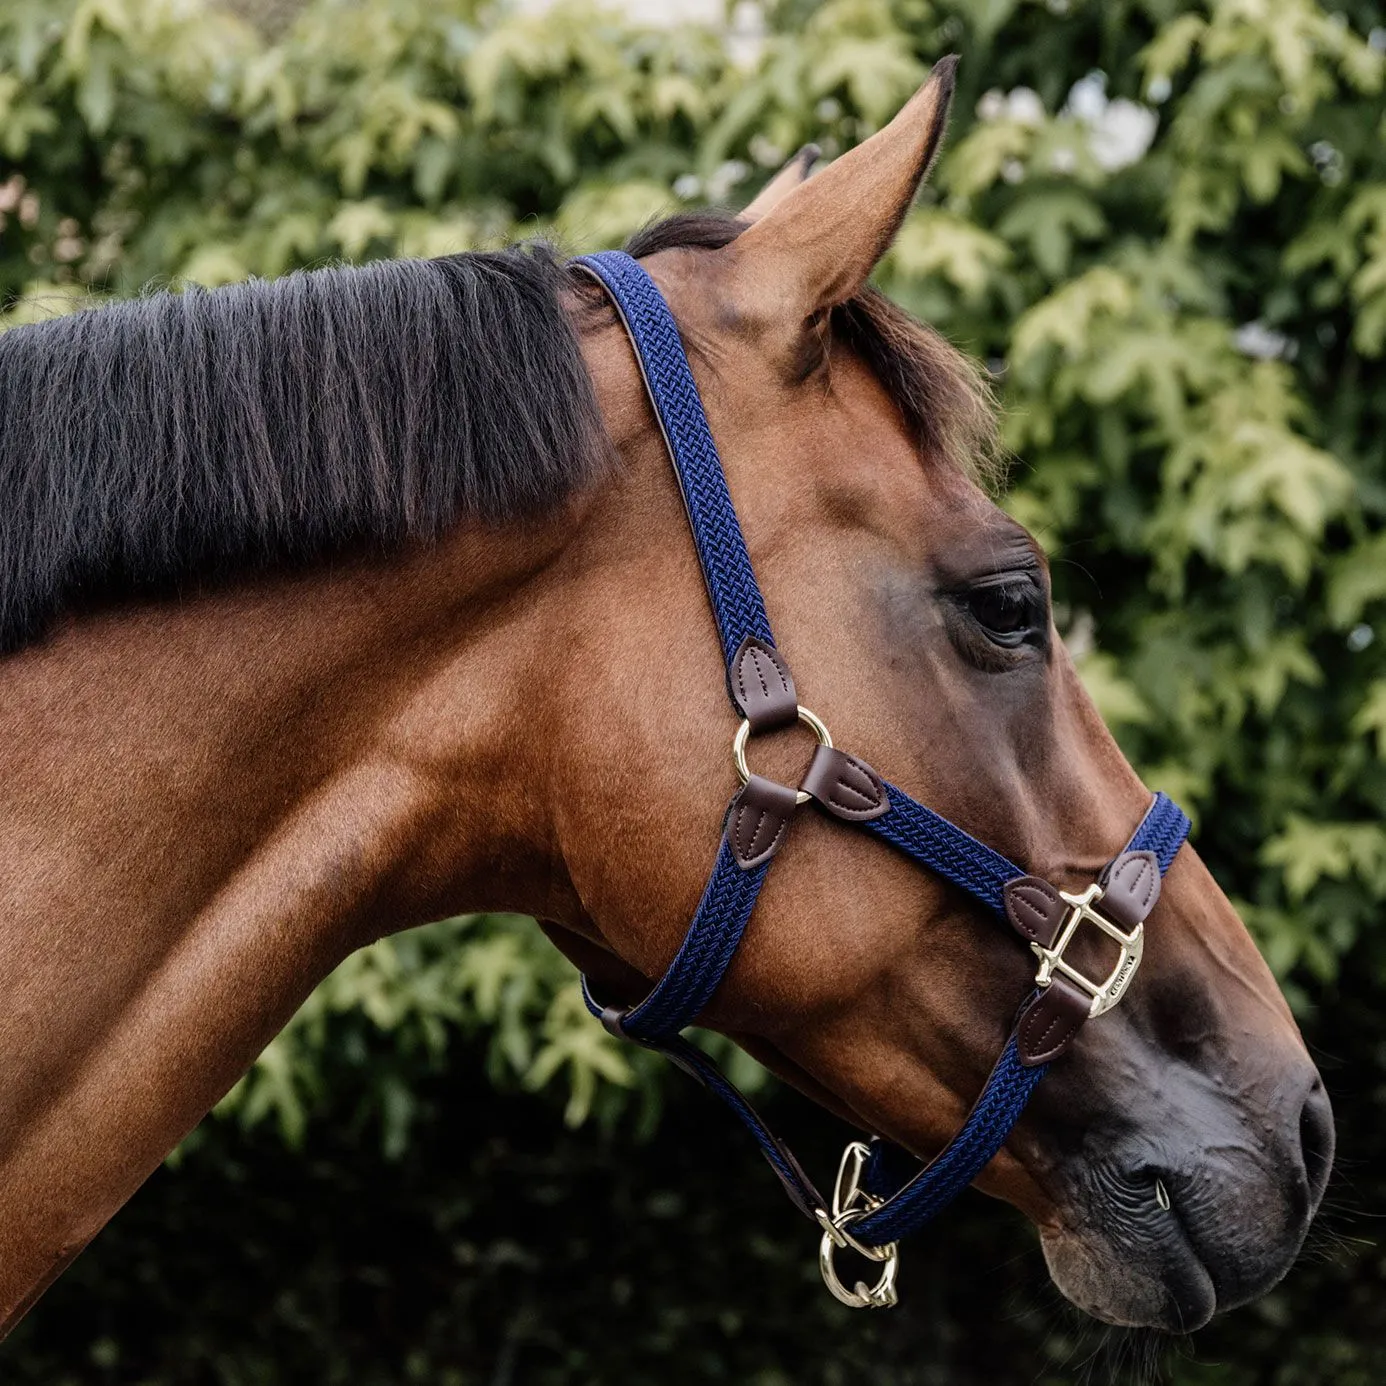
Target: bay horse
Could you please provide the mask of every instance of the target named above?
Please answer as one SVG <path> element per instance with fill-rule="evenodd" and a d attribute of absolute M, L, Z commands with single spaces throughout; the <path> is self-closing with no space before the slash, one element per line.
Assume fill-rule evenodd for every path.
<path fill-rule="evenodd" d="M 381 263 L 115 304 L 0 336 L 0 844 L 0 1057 L 0 1322 L 9 1328 L 231 1084 L 334 964 L 378 936 L 457 912 L 502 909 L 533 913 L 602 995 L 636 1001 L 676 956 L 720 842 L 733 774 L 722 655 L 666 447 L 620 315 L 592 276 L 539 245 L 418 262 Z M 953 823 L 1062 888 L 1088 885 L 1151 803 L 1084 691 L 1053 622 L 1044 553 L 985 493 L 993 411 L 973 366 L 867 285 L 940 146 L 954 74 L 946 61 L 889 126 L 815 175 L 797 158 L 741 216 L 680 215 L 644 231 L 628 247 L 674 315 L 779 640 L 805 699 L 861 755 Z M 1179 847 L 1146 925 L 1144 961 L 1120 1007 L 1080 1032 L 976 1183 L 1035 1222 L 1053 1280 L 1074 1304 L 1112 1323 L 1188 1329 L 1263 1292 L 1288 1270 L 1321 1198 L 1333 1156 L 1332 1112 L 1290 1013 L 1247 932 L 1191 846 Z M 950 1139 L 982 1086 L 1035 964 L 965 893 L 862 834 L 810 813 L 787 835 L 728 972 L 700 1016 L 827 1108 L 923 1158 Z M 765 773 L 793 774 L 804 744 L 788 730 L 756 746 Z"/>

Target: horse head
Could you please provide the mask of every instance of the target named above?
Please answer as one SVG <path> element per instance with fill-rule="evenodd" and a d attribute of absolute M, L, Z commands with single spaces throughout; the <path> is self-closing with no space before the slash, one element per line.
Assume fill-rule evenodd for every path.
<path fill-rule="evenodd" d="M 807 159 L 794 160 L 740 219 L 679 217 L 638 236 L 631 246 L 674 310 L 777 633 L 803 698 L 838 738 L 933 809 L 1057 886 L 1077 891 L 1093 881 L 1149 805 L 1149 795 L 1094 710 L 1054 624 L 1043 550 L 985 494 L 988 407 L 974 370 L 868 286 L 940 144 L 952 75 L 945 66 L 887 128 L 810 179 Z M 1275 1284 L 1298 1251 L 1327 1179 L 1334 1140 L 1328 1101 L 1281 994 L 1229 901 L 1188 845 L 1179 850 L 1145 934 L 1141 973 L 1121 1007 L 1084 1029 L 978 1185 L 1022 1208 L 1037 1225 L 1054 1281 L 1076 1304 L 1111 1322 L 1187 1329 Z M 728 783 L 727 723 L 715 633 L 658 431 L 620 325 L 599 294 L 580 291 L 583 340 L 609 429 L 625 462 L 623 587 L 582 623 L 604 637 L 580 643 L 569 662 L 560 843 L 583 909 L 550 932 L 611 993 L 635 1001 L 674 955 L 705 880 Z M 1035 961 L 958 890 L 917 871 L 880 845 L 819 816 L 797 824 L 779 854 L 737 958 L 704 1017 L 781 1075 L 851 1121 L 926 1158 L 962 1123 L 1008 1031 Z M 810 742 L 801 729 L 756 752 L 789 783 Z M 1093 976 L 1107 973 L 1113 947 L 1096 936 L 1074 941 Z"/>

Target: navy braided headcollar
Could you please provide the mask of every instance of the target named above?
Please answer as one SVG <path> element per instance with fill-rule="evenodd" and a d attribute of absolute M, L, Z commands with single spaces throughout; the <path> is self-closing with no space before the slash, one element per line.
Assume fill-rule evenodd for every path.
<path fill-rule="evenodd" d="M 824 1230 L 819 1259 L 830 1290 L 846 1304 L 875 1308 L 895 1302 L 896 1241 L 926 1223 L 971 1183 L 1003 1145 L 1040 1079 L 1085 1022 L 1121 1000 L 1141 960 L 1144 921 L 1158 897 L 1161 879 L 1189 831 L 1189 820 L 1171 800 L 1159 793 L 1128 844 L 1082 896 L 1059 892 L 881 778 L 866 763 L 835 748 L 823 723 L 798 703 L 788 666 L 777 650 L 709 425 L 671 311 L 651 278 L 629 254 L 608 251 L 575 261 L 604 284 L 623 320 L 675 467 L 727 664 L 729 695 L 742 720 L 733 748 L 743 787 L 732 801 L 711 877 L 678 954 L 651 992 L 634 1007 L 604 1007 L 583 984 L 588 1006 L 613 1033 L 663 1053 L 724 1100 L 750 1131 L 795 1204 Z M 810 800 L 838 820 L 859 825 L 966 892 L 1028 941 L 1041 959 L 1035 987 L 962 1130 L 929 1164 L 902 1182 L 888 1172 L 902 1161 L 878 1140 L 849 1145 L 831 1203 L 824 1199 L 790 1153 L 708 1057 L 680 1036 L 707 1006 L 735 955 L 767 871 L 797 809 Z M 799 787 L 784 787 L 748 772 L 744 754 L 747 737 L 797 721 L 808 724 L 820 743 Z M 1083 923 L 1098 927 L 1117 943 L 1121 955 L 1110 976 L 1094 982 L 1064 960 L 1068 942 Z M 884 1266 L 877 1286 L 843 1287 L 834 1270 L 833 1252 L 847 1245 Z"/>

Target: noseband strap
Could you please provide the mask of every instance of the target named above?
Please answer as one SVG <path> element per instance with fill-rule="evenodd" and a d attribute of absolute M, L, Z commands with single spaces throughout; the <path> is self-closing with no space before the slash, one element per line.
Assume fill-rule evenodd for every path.
<path fill-rule="evenodd" d="M 1189 831 L 1189 819 L 1168 797 L 1158 793 L 1129 842 L 1085 893 L 1073 896 L 1030 874 L 880 776 L 862 760 L 834 747 L 827 728 L 801 703 L 788 664 L 777 648 L 717 451 L 672 313 L 652 278 L 623 252 L 603 252 L 573 262 L 603 284 L 623 322 L 673 462 L 723 649 L 730 700 L 742 720 L 732 747 L 742 787 L 730 802 L 712 874 L 678 953 L 648 996 L 630 1008 L 603 1006 L 583 979 L 586 1004 L 611 1032 L 662 1053 L 722 1099 L 747 1127 L 796 1206 L 822 1228 L 820 1262 L 831 1292 L 856 1308 L 895 1303 L 896 1242 L 927 1222 L 965 1189 L 999 1151 L 1050 1064 L 1064 1053 L 1084 1023 L 1120 1002 L 1140 963 L 1144 921 L 1158 898 L 1160 882 Z M 799 811 L 810 804 L 841 822 L 859 826 L 960 889 L 1017 932 L 1040 958 L 1036 984 L 961 1130 L 931 1162 L 911 1174 L 900 1172 L 909 1159 L 879 1139 L 849 1146 L 832 1201 L 826 1200 L 748 1102 L 705 1054 L 680 1035 L 705 1010 L 736 953 L 769 867 Z M 808 725 L 820 743 L 798 787 L 783 786 L 751 773 L 745 759 L 748 739 L 798 721 Z M 1090 978 L 1066 959 L 1065 950 L 1083 925 L 1095 927 L 1115 942 L 1121 955 L 1107 978 Z M 842 1286 L 833 1267 L 833 1253 L 846 1245 L 886 1267 L 875 1288 Z"/>

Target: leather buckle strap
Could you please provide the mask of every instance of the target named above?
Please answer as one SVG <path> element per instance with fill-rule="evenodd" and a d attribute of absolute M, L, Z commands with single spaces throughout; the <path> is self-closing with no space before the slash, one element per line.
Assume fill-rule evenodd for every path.
<path fill-rule="evenodd" d="M 753 778 L 747 760 L 746 750 L 749 737 L 757 731 L 750 718 L 743 718 L 733 738 L 732 747 L 733 760 L 739 777 L 744 786 Z M 813 731 L 820 748 L 832 748 L 832 738 L 825 724 L 810 709 L 796 703 L 793 716 L 800 723 L 809 727 Z M 810 794 L 802 788 L 795 791 L 797 804 L 802 804 L 809 801 Z"/>
<path fill-rule="evenodd" d="M 1049 986 L 1060 973 L 1090 997 L 1089 1018 L 1105 1013 L 1121 1000 L 1134 976 L 1143 955 L 1143 925 L 1138 921 L 1128 933 L 1096 906 L 1103 902 L 1103 888 L 1095 882 L 1079 895 L 1058 892 L 1069 909 L 1059 936 L 1050 948 L 1031 944 L 1041 961 L 1035 979 L 1036 985 L 1042 988 Z M 1091 923 L 1119 946 L 1119 956 L 1107 976 L 1100 981 L 1094 980 L 1066 960 L 1065 953 L 1083 923 Z"/>
<path fill-rule="evenodd" d="M 727 685 L 731 699 L 753 734 L 793 725 L 799 710 L 793 677 L 785 661 L 772 644 L 755 637 L 747 637 L 740 645 L 727 668 Z"/>
<path fill-rule="evenodd" d="M 1078 895 L 1066 892 L 1035 876 L 1021 876 L 1006 885 L 1004 895 L 1007 917 L 1041 960 L 1034 980 L 1039 991 L 1023 1012 L 1018 1033 L 1021 1062 L 1027 1065 L 1045 1064 L 1065 1052 L 1083 1023 L 1115 1007 L 1126 994 L 1143 958 L 1144 922 L 1160 896 L 1160 862 L 1152 851 L 1139 850 L 1120 853 L 1104 870 L 1099 880 Z M 1066 951 L 1084 924 L 1093 926 L 1115 943 L 1119 953 L 1107 975 L 1094 980 L 1066 959 Z"/>
<path fill-rule="evenodd" d="M 811 728 L 820 749 L 833 747 L 828 727 L 811 711 L 795 701 L 794 682 L 784 661 L 772 647 L 754 639 L 744 640 L 728 670 L 728 687 L 743 718 L 732 740 L 732 757 L 742 787 L 729 806 L 723 832 L 737 865 L 747 871 L 769 860 L 783 843 L 794 812 L 812 797 L 805 790 L 791 788 L 750 772 L 746 751 L 751 735 L 798 722 Z"/>
<path fill-rule="evenodd" d="M 891 806 L 883 780 L 866 762 L 829 744 L 818 746 L 799 786 L 800 793 L 811 797 L 828 813 L 847 822 L 865 822 L 879 817 L 889 811 Z"/>
<path fill-rule="evenodd" d="M 757 775 L 751 775 L 730 804 L 724 833 L 737 865 L 746 871 L 769 860 L 783 843 L 792 817 L 800 803 L 795 790 Z"/>
<path fill-rule="evenodd" d="M 630 1040 L 634 1038 L 625 1030 L 625 1021 L 632 1011 L 633 1007 L 622 1005 L 610 1005 L 601 1007 L 598 1018 L 602 1026 L 613 1038 Z"/>
<path fill-rule="evenodd" d="M 743 639 L 727 669 L 727 689 L 742 718 L 732 741 L 733 761 L 742 786 L 729 807 L 723 831 L 737 865 L 746 871 L 767 862 L 783 844 L 795 809 L 813 800 L 835 817 L 851 822 L 864 822 L 887 812 L 891 806 L 883 780 L 865 762 L 835 748 L 828 727 L 809 709 L 798 702 L 794 679 L 785 660 L 771 643 L 753 636 Z M 793 725 L 796 721 L 813 731 L 818 746 L 796 790 L 752 773 L 747 758 L 747 745 L 752 736 Z"/>

